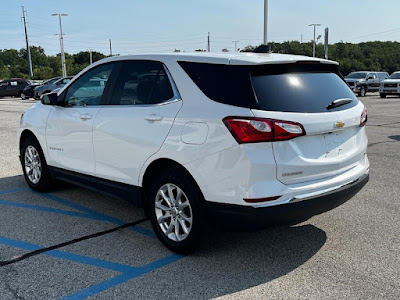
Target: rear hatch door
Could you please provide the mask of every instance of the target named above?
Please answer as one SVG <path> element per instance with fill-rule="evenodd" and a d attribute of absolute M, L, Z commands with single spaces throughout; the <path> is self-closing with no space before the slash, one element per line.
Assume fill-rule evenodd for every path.
<path fill-rule="evenodd" d="M 293 184 L 322 179 L 348 171 L 364 161 L 367 144 L 367 140 L 364 127 L 360 127 L 360 119 L 365 107 L 354 95 L 340 76 L 331 70 L 332 65 L 325 69 L 323 65 L 313 69 L 308 66 L 303 69 L 298 66 L 292 68 L 285 66 L 281 68 L 276 66 L 272 68 L 259 68 L 252 72 L 252 83 L 257 99 L 257 108 L 252 110 L 255 117 L 281 120 L 295 122 L 302 124 L 306 132 L 304 136 L 297 137 L 291 140 L 273 142 L 273 149 L 277 167 L 277 179 L 286 184 Z"/>

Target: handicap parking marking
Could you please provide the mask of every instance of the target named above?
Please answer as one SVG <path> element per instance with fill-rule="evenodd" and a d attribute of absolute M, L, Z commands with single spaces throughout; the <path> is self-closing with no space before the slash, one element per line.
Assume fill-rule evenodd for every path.
<path fill-rule="evenodd" d="M 169 264 L 177 261 L 183 258 L 183 255 L 173 254 L 150 263 L 141 267 L 134 267 L 117 263 L 75 254 L 58 250 L 52 250 L 47 252 L 43 252 L 42 254 L 70 261 L 106 269 L 122 273 L 112 278 L 62 298 L 60 299 L 83 299 L 92 296 L 130 280 L 142 275 L 161 268 Z M 34 244 L 3 237 L 0 237 L 0 243 L 9 246 L 25 250 L 33 251 L 43 249 L 44 247 Z"/>
<path fill-rule="evenodd" d="M 41 253 L 41 254 L 88 265 L 106 269 L 113 271 L 120 272 L 121 274 L 92 286 L 76 292 L 60 299 L 83 299 L 92 296 L 142 275 L 158 269 L 177 261 L 185 257 L 184 255 L 172 254 L 157 260 L 141 267 L 135 267 L 72 253 L 58 250 L 49 250 Z M 16 188 L 14 189 L 4 190 L 0 191 L 0 195 L 10 194 L 25 191 L 29 191 L 40 196 L 51 200 L 70 208 L 79 211 L 65 210 L 30 204 L 9 201 L 0 199 L 0 205 L 16 207 L 59 214 L 69 216 L 89 219 L 106 222 L 121 226 L 128 223 L 122 220 L 83 206 L 52 194 L 42 193 L 35 192 L 28 188 Z M 31 251 L 44 250 L 45 248 L 39 245 L 4 237 L 0 237 L 0 244 L 20 249 Z M 155 233 L 147 228 L 134 226 L 126 228 L 149 237 L 156 238 Z"/>

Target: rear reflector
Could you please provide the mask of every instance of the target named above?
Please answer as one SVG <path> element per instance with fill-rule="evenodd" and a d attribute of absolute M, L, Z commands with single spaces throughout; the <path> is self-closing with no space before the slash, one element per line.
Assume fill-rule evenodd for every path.
<path fill-rule="evenodd" d="M 289 140 L 299 136 L 305 135 L 306 133 L 303 127 L 300 123 L 279 120 L 250 117 L 227 117 L 222 120 L 239 144 L 248 143 L 267 142 Z"/>
<path fill-rule="evenodd" d="M 264 198 L 250 199 L 243 199 L 245 202 L 250 203 L 257 203 L 271 201 L 275 200 L 281 197 L 282 196 L 275 196 L 273 197 Z"/>
<path fill-rule="evenodd" d="M 360 122 L 360 126 L 364 126 L 366 124 L 367 120 L 367 110 L 365 106 L 364 109 L 361 115 Z"/>

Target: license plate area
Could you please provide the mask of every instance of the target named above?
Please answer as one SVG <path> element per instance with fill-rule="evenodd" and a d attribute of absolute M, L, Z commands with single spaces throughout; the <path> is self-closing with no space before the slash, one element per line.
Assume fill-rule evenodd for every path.
<path fill-rule="evenodd" d="M 345 143 L 347 138 L 345 132 L 346 131 L 337 131 L 339 132 L 334 132 L 327 134 L 324 135 L 323 138 L 325 146 L 325 158 L 329 158 L 341 156 L 339 155 L 343 154 L 343 153 L 345 149 L 344 144 Z"/>

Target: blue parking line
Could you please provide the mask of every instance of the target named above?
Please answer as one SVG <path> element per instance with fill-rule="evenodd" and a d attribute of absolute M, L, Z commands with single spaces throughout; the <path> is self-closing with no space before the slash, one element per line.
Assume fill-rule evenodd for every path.
<path fill-rule="evenodd" d="M 54 195 L 46 193 L 39 193 L 32 190 L 28 188 L 17 188 L 13 189 L 0 191 L 0 195 L 14 193 L 24 191 L 28 191 L 39 196 L 44 197 L 74 209 L 84 212 L 83 214 L 78 212 L 48 208 L 41 206 L 32 205 L 15 202 L 0 200 L 0 204 L 24 208 L 32 209 L 40 211 L 45 211 L 65 215 L 107 222 L 121 226 L 127 222 L 96 211 Z M 143 227 L 139 226 L 133 227 L 128 227 L 128 229 L 152 238 L 157 238 L 153 231 Z"/>
<path fill-rule="evenodd" d="M 70 253 L 58 250 L 52 250 L 41 254 L 68 260 L 89 265 L 123 273 L 124 272 L 128 272 L 136 271 L 138 268 L 117 263 L 101 260 L 85 256 Z M 3 237 L 0 237 L 0 243 L 5 245 L 10 246 L 21 249 L 32 251 L 43 249 L 44 247 L 30 243 Z"/>
<path fill-rule="evenodd" d="M 166 257 L 144 266 L 133 272 L 128 272 L 112 278 L 90 287 L 60 299 L 69 300 L 82 299 L 93 296 L 99 293 L 123 283 L 130 280 L 142 275 L 158 269 L 163 267 L 169 264 L 177 261 L 183 258 L 184 256 L 176 254 L 171 255 Z"/>
<path fill-rule="evenodd" d="M 141 267 L 135 267 L 93 258 L 62 251 L 58 250 L 52 250 L 41 254 L 70 261 L 84 264 L 114 271 L 122 273 L 121 274 L 72 294 L 61 299 L 82 299 L 93 296 L 108 289 L 116 286 L 141 275 L 156 270 L 179 260 L 185 256 L 173 254 Z M 30 209 L 95 220 L 109 222 L 118 225 L 127 224 L 123 220 L 104 214 L 51 194 L 44 194 L 35 192 L 28 188 L 17 188 L 13 189 L 0 191 L 0 195 L 14 193 L 24 191 L 29 191 L 40 196 L 44 197 L 73 209 L 77 210 L 80 212 L 52 208 L 41 206 L 15 202 L 8 201 L 0 199 L 0 205 L 10 206 Z M 40 250 L 44 247 L 37 245 L 4 237 L 0 237 L 0 243 L 9 246 L 30 251 Z M 155 233 L 147 228 L 135 226 L 126 228 L 156 239 Z"/>
<path fill-rule="evenodd" d="M 23 191 L 30 191 L 30 189 L 25 187 L 23 188 L 18 188 L 7 190 L 0 191 L 0 194 L 6 194 L 18 192 Z"/>
<path fill-rule="evenodd" d="M 135 267 L 84 256 L 58 250 L 51 250 L 42 254 L 70 261 L 98 267 L 123 273 L 114 277 L 62 298 L 60 299 L 83 299 L 92 296 L 142 275 L 158 269 L 177 261 L 185 257 L 177 254 L 173 254 L 141 267 Z M 43 249 L 41 246 L 4 237 L 0 237 L 0 243 L 9 246 L 21 249 L 32 251 Z"/>
<path fill-rule="evenodd" d="M 102 221 L 104 220 L 100 218 L 94 218 L 96 217 L 90 215 L 77 212 L 69 211 L 40 206 L 21 203 L 8 201 L 0 199 L 0 205 L 10 206 L 15 207 L 22 208 L 26 208 L 39 211 L 43 211 L 55 213 L 65 215 L 83 218 L 94 219 L 96 219 Z"/>
<path fill-rule="evenodd" d="M 59 197 L 51 194 L 43 193 L 43 194 L 31 191 L 36 194 L 47 198 L 56 202 L 60 203 L 64 205 L 81 211 L 93 216 L 98 220 L 100 218 L 101 220 L 109 222 L 118 225 L 122 225 L 126 223 L 126 221 L 121 220 L 117 218 L 113 217 L 107 215 L 88 208 Z M 134 231 L 153 238 L 157 238 L 153 231 L 143 227 L 136 226 L 126 228 Z"/>

